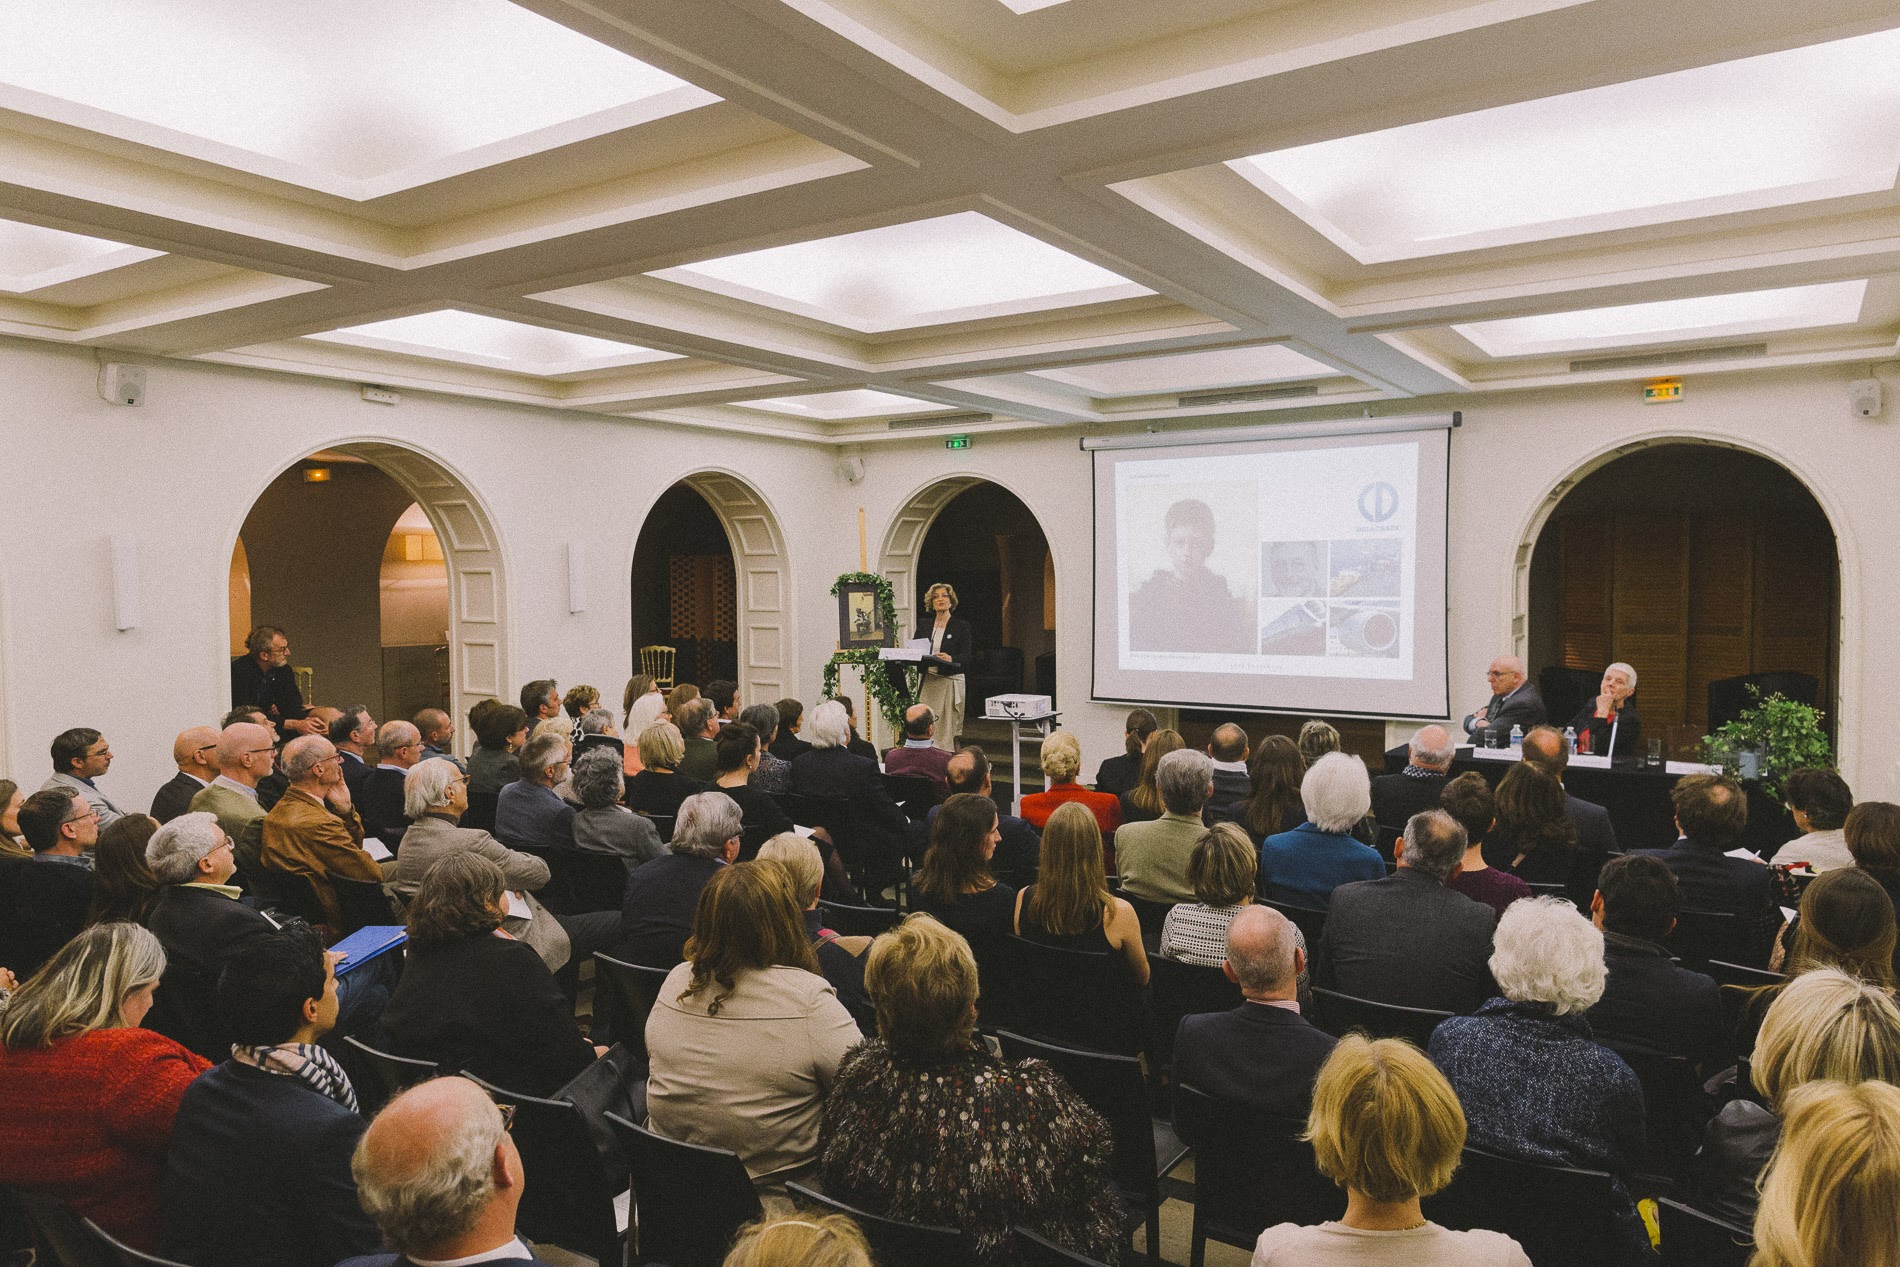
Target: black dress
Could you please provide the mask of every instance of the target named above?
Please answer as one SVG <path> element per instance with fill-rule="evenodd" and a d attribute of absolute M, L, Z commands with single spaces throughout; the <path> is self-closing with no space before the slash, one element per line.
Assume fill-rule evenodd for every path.
<path fill-rule="evenodd" d="M 1109 940 L 1105 926 L 1106 916 L 1091 929 L 1079 934 L 1059 934 L 1048 931 L 1031 911 L 1036 887 L 1032 884 L 1022 890 L 1022 899 L 1016 923 L 1018 936 L 1026 940 L 1060 949 L 1098 953 L 1112 953 L 1116 949 Z"/>
<path fill-rule="evenodd" d="M 913 903 L 915 908 L 929 914 L 967 939 L 992 938 L 1009 933 L 1013 927 L 1015 888 L 1006 884 L 998 883 L 979 893 L 961 895 L 953 904 L 919 891 L 913 891 Z"/>
<path fill-rule="evenodd" d="M 1603 756 L 1607 752 L 1615 759 L 1637 757 L 1641 752 L 1641 721 L 1633 695 L 1626 699 L 1615 717 L 1616 731 L 1614 751 L 1609 751 L 1612 720 L 1595 717 L 1596 702 L 1593 696 L 1569 723 L 1577 732 L 1580 752 L 1585 732 L 1589 734 L 1590 744 L 1589 755 Z"/>
<path fill-rule="evenodd" d="M 688 776 L 677 774 L 661 774 L 651 770 L 642 770 L 625 784 L 625 802 L 628 808 L 638 813 L 668 817 L 677 816 L 681 803 L 690 796 L 708 790 L 710 785 Z"/>

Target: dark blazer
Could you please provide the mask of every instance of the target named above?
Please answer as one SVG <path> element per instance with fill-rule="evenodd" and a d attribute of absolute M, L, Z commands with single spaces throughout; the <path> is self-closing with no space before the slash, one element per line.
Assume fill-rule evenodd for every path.
<path fill-rule="evenodd" d="M 684 799 L 710 789 L 708 784 L 678 773 L 664 774 L 644 769 L 626 781 L 625 802 L 628 808 L 634 811 L 653 815 L 676 816 Z"/>
<path fill-rule="evenodd" d="M 1577 833 L 1579 846 L 1584 849 L 1608 855 L 1621 852 L 1610 816 L 1605 807 L 1566 793 L 1565 812 Z"/>
<path fill-rule="evenodd" d="M 709 738 L 702 735 L 684 740 L 684 755 L 676 773 L 710 784 L 718 776 L 718 766 L 716 744 Z"/>
<path fill-rule="evenodd" d="M 1749 916 L 1765 916 L 1774 904 L 1773 872 L 1760 862 L 1726 856 L 1723 846 L 1703 846 L 1685 837 L 1669 848 L 1637 850 L 1637 854 L 1660 858 L 1677 876 L 1681 909 L 1733 913 Z"/>
<path fill-rule="evenodd" d="M 1482 854 L 1488 865 L 1513 874 L 1531 884 L 1564 884 L 1567 896 L 1587 912 L 1602 866 L 1619 850 L 1607 809 L 1566 793 L 1565 814 L 1577 836 L 1575 850 L 1568 856 L 1532 854 L 1521 866 L 1513 867 L 1520 846 L 1515 832 L 1502 826 L 1493 829 L 1483 841 Z"/>
<path fill-rule="evenodd" d="M 404 812 L 404 784 L 407 772 L 378 766 L 369 770 L 359 792 L 353 792 L 352 797 L 367 836 L 375 836 L 394 852 L 411 822 Z"/>
<path fill-rule="evenodd" d="M 225 966 L 279 927 L 271 919 L 245 903 L 213 889 L 172 884 L 159 889 L 145 923 L 166 951 L 167 963 L 146 1027 L 169 1037 L 214 1062 L 230 1053 L 216 1007 L 216 981 Z"/>
<path fill-rule="evenodd" d="M 159 789 L 152 802 L 150 816 L 162 825 L 187 812 L 191 799 L 209 784 L 200 782 L 181 771 L 176 774 Z"/>
<path fill-rule="evenodd" d="M 966 672 L 965 662 L 974 649 L 971 627 L 967 620 L 952 615 L 947 622 L 940 647 L 941 652 L 951 658 L 949 664 L 926 657 L 920 664 L 925 672 L 941 676 L 953 676 Z M 916 639 L 931 639 L 934 631 L 934 614 L 927 614 L 919 623 L 913 636 Z"/>
<path fill-rule="evenodd" d="M 289 665 L 275 666 L 267 672 L 260 667 L 253 656 L 246 655 L 233 660 L 231 664 L 232 706 L 248 704 L 261 708 L 281 737 L 289 737 L 283 726 L 284 721 L 303 719 L 308 712 L 297 685 L 293 668 Z"/>
<path fill-rule="evenodd" d="M 577 811 L 550 788 L 524 778 L 503 787 L 498 797 L 494 835 L 506 846 L 543 851 L 559 848 L 574 848 L 573 823 Z"/>
<path fill-rule="evenodd" d="M 393 1253 L 379 1253 L 350 1259 L 337 1265 L 337 1267 L 414 1267 L 413 1261 L 405 1256 Z M 519 1257 L 494 1261 L 522 1264 L 526 1267 L 551 1267 L 543 1260 L 531 1254 L 523 1259 Z"/>
<path fill-rule="evenodd" d="M 345 782 L 349 790 L 353 804 L 361 797 L 363 788 L 368 779 L 372 767 L 362 758 L 353 753 L 339 749 L 338 753 Z"/>
<path fill-rule="evenodd" d="M 1448 776 L 1440 774 L 1418 777 L 1398 773 L 1377 776 L 1371 780 L 1371 807 L 1373 815 L 1381 826 L 1402 831 L 1412 815 L 1439 807 L 1441 794 Z"/>
<path fill-rule="evenodd" d="M 773 796 L 744 784 L 733 787 L 710 786 L 708 790 L 717 791 L 729 797 L 741 809 L 743 826 L 748 846 L 755 840 L 761 844 L 772 836 L 793 830 L 793 821 Z"/>
<path fill-rule="evenodd" d="M 720 860 L 691 855 L 669 854 L 643 864 L 629 874 L 621 914 L 620 940 L 613 957 L 648 966 L 670 968 L 684 959 L 684 945 L 692 930 L 699 894 L 723 864 Z"/>
<path fill-rule="evenodd" d="M 1616 732 L 1614 751 L 1608 753 L 1613 759 L 1632 758 L 1640 752 L 1641 722 L 1634 696 L 1626 699 L 1615 720 Z M 1596 702 L 1592 696 L 1569 723 L 1578 732 L 1580 749 L 1584 733 L 1589 731 L 1591 755 L 1604 756 L 1610 745 L 1612 723 L 1611 719 L 1599 719 L 1594 716 Z"/>
<path fill-rule="evenodd" d="M 359 1115 L 293 1077 L 266 1072 L 228 1060 L 199 1076 L 184 1092 L 166 1154 L 164 1256 L 204 1267 L 331 1267 L 339 1258 L 374 1251 L 381 1243 L 380 1232 L 359 1206 L 350 1157 L 367 1124 Z"/>
<path fill-rule="evenodd" d="M 1138 780 L 1142 755 L 1124 753 L 1103 761 L 1098 769 L 1094 790 L 1120 796 L 1132 790 Z"/>
<path fill-rule="evenodd" d="M 793 788 L 801 795 L 851 801 L 863 828 L 872 838 L 851 842 L 846 846 L 888 851 L 901 848 L 906 836 L 907 819 L 890 796 L 874 760 L 862 758 L 844 749 L 813 749 L 792 761 Z"/>
<path fill-rule="evenodd" d="M 1487 701 L 1485 724 L 1474 729 L 1473 714 L 1468 714 L 1463 720 L 1463 730 L 1480 746 L 1484 746 L 1485 730 L 1493 726 L 1498 728 L 1500 747 L 1508 741 L 1508 734 L 1513 725 L 1521 726 L 1526 733 L 1535 726 L 1545 724 L 1547 717 L 1546 707 L 1536 686 L 1528 681 L 1513 692 L 1508 701 L 1495 694 Z"/>
<path fill-rule="evenodd" d="M 769 751 L 783 761 L 790 762 L 803 753 L 812 750 L 812 744 L 781 728 L 769 747 Z"/>
<path fill-rule="evenodd" d="M 1462 1013 L 1471 1011 L 1497 992 L 1488 967 L 1497 916 L 1493 910 L 1406 866 L 1384 879 L 1346 884 L 1336 888 L 1313 961 L 1312 984 L 1382 1003 Z"/>
<path fill-rule="evenodd" d="M 1208 822 L 1231 821 L 1237 819 L 1239 811 L 1252 794 L 1251 781 L 1246 773 L 1217 769 L 1212 772 L 1213 792 L 1205 806 L 1204 815 Z"/>
<path fill-rule="evenodd" d="M 93 895 L 94 873 L 89 867 L 47 859 L 0 857 L 0 965 L 11 969 L 22 982 L 83 929 Z"/>
<path fill-rule="evenodd" d="M 596 1053 L 576 1025 L 572 1008 L 539 955 L 525 943 L 496 933 L 485 933 L 426 948 L 409 947 L 403 975 L 381 1018 L 396 1054 L 436 1061 L 446 1068 L 472 1073 L 505 1090 L 541 1097 L 551 1096 L 594 1060 Z"/>
<path fill-rule="evenodd" d="M 1303 1119 L 1310 1108 L 1312 1087 L 1318 1071 L 1338 1041 L 1294 1011 L 1258 1003 L 1245 1003 L 1231 1011 L 1183 1016 L 1175 1043 L 1173 1073 L 1176 1083 L 1191 1085 L 1217 1098 Z"/>
<path fill-rule="evenodd" d="M 1608 976 L 1601 1000 L 1585 1014 L 1598 1039 L 1634 1044 L 1652 1050 L 1685 1056 L 1711 1073 L 1729 1064 L 1733 1057 L 1730 1031 L 1717 983 L 1709 976 L 1680 967 L 1661 945 L 1606 930 L 1604 937 Z"/>

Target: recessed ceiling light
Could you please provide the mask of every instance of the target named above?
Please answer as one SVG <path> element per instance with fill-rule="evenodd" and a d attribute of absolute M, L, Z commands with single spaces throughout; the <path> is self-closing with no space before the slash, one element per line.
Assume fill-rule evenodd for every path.
<path fill-rule="evenodd" d="M 1251 156 L 1228 164 L 1364 264 L 1411 258 L 1892 189 L 1900 163 L 1900 32 L 1890 30 Z"/>
<path fill-rule="evenodd" d="M 1031 311 L 1152 294 L 1152 290 L 974 211 L 961 213 L 729 256 L 654 272 L 651 276 L 721 293 L 864 332 Z"/>
<path fill-rule="evenodd" d="M 1623 347 L 1850 324 L 1858 320 L 1867 284 L 1864 279 L 1803 286 L 1652 302 L 1456 325 L 1453 329 L 1493 358 Z"/>
<path fill-rule="evenodd" d="M 871 389 L 849 389 L 840 391 L 736 402 L 742 407 L 780 414 L 829 421 L 949 411 L 954 407 Z"/>
<path fill-rule="evenodd" d="M 546 376 L 577 373 L 678 358 L 678 354 L 452 309 L 360 325 L 308 336 L 323 341 L 470 363 L 516 372 Z"/>
<path fill-rule="evenodd" d="M 92 274 L 158 257 L 164 253 L 107 240 L 11 221 L 0 221 L 0 293 L 26 293 Z"/>
<path fill-rule="evenodd" d="M 1059 369 L 1032 371 L 1034 376 L 1060 381 L 1101 397 L 1187 391 L 1339 375 L 1337 369 L 1278 344 L 1254 347 L 1214 350 L 1095 363 Z"/>

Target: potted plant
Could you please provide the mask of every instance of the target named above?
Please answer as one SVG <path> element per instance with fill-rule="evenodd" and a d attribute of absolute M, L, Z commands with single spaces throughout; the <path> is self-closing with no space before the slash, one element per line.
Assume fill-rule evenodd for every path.
<path fill-rule="evenodd" d="M 1788 699 L 1778 692 L 1764 698 L 1752 684 L 1746 688 L 1754 703 L 1737 718 L 1703 739 L 1705 760 L 1722 763 L 1740 778 L 1756 777 L 1765 791 L 1779 798 L 1781 777 L 1799 768 L 1833 768 L 1831 747 L 1821 725 L 1822 713 L 1815 707 Z M 1726 762 L 1721 754 L 1736 754 L 1737 760 Z M 1746 769 L 1751 764 L 1758 767 L 1753 772 Z"/>

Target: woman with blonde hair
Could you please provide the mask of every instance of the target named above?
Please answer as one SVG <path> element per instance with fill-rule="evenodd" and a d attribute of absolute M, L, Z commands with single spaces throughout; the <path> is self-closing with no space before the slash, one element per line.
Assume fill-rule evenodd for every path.
<path fill-rule="evenodd" d="M 1304 721 L 1298 733 L 1297 748 L 1302 759 L 1309 767 L 1324 755 L 1341 750 L 1341 736 L 1336 727 L 1321 719 L 1314 718 Z"/>
<path fill-rule="evenodd" d="M 929 650 L 920 666 L 922 672 L 918 699 L 936 715 L 935 747 L 955 752 L 957 736 L 962 729 L 965 697 L 965 667 L 975 647 L 969 620 L 953 615 L 960 602 L 953 586 L 943 581 L 930 585 L 924 594 L 914 638 L 929 641 Z"/>
<path fill-rule="evenodd" d="M 815 1160 L 822 1102 L 847 1051 L 861 1042 L 862 1034 L 822 974 L 799 910 L 794 876 L 780 863 L 759 859 L 721 867 L 700 892 L 685 961 L 669 972 L 647 1021 L 649 1127 L 668 1138 L 737 1152 L 757 1186 L 772 1191 L 803 1173 Z"/>
<path fill-rule="evenodd" d="M 642 769 L 625 784 L 625 803 L 633 812 L 666 817 L 676 817 L 682 803 L 689 797 L 708 790 L 708 784 L 677 772 L 685 754 L 685 743 L 680 730 L 670 722 L 654 722 L 638 734 L 637 746 Z"/>
<path fill-rule="evenodd" d="M 1792 1092 L 1806 1083 L 1823 1080 L 1853 1084 L 1871 1080 L 1900 1083 L 1900 1011 L 1888 991 L 1835 968 L 1811 970 L 1789 982 L 1767 1010 L 1752 1054 L 1751 1079 L 1764 1104 L 1740 1098 L 1729 1102 L 1709 1125 L 1691 1171 L 1691 1194 L 1697 1207 L 1732 1223 L 1747 1226 L 1757 1208 L 1759 1177 L 1781 1137 L 1785 1109 Z"/>
<path fill-rule="evenodd" d="M 1318 1072 L 1305 1138 L 1312 1143 L 1318 1170 L 1347 1191 L 1347 1209 L 1342 1219 L 1308 1227 L 1288 1223 L 1267 1227 L 1257 1239 L 1251 1267 L 1350 1267 L 1355 1264 L 1404 1264 L 1408 1267 L 1529 1267 L 1529 1259 L 1513 1239 L 1494 1231 L 1451 1231 L 1425 1219 L 1420 1200 L 1446 1188 L 1459 1164 L 1466 1135 L 1466 1117 L 1448 1081 L 1418 1049 L 1398 1039 L 1369 1040 L 1356 1032 L 1341 1040 Z"/>
<path fill-rule="evenodd" d="M 742 1228 L 722 1267 L 874 1267 L 867 1245 L 855 1222 L 845 1215 L 809 1213 L 798 1215 L 768 1215 Z"/>
<path fill-rule="evenodd" d="M 1900 1122 L 1900 1089 L 1882 1080 L 1851 1084 L 1819 1080 L 1796 1089 L 1788 1096 L 1786 1133 L 1762 1184 L 1760 1208 L 1754 1222 L 1755 1253 L 1750 1267 L 1861 1267 L 1900 1261 Z"/>
<path fill-rule="evenodd" d="M 1187 747 L 1183 738 L 1177 731 L 1165 728 L 1156 731 L 1149 738 L 1143 750 L 1140 771 L 1135 787 L 1120 797 L 1123 823 L 1152 821 L 1160 818 L 1165 810 L 1156 782 L 1160 760 L 1169 753 Z"/>
<path fill-rule="evenodd" d="M 1020 817 L 1040 831 L 1060 805 L 1076 802 L 1094 817 L 1101 835 L 1110 836 L 1122 823 L 1121 802 L 1117 796 L 1084 788 L 1077 781 L 1081 767 L 1081 752 L 1078 740 L 1072 732 L 1057 730 L 1043 740 L 1040 753 L 1041 767 L 1048 785 L 1044 791 L 1022 796 Z"/>
<path fill-rule="evenodd" d="M 1102 838 L 1095 819 L 1083 804 L 1072 802 L 1056 809 L 1046 822 L 1042 837 L 1038 880 L 1015 894 L 1014 930 L 1017 935 L 1040 944 L 1121 955 L 1134 982 L 1145 985 L 1150 974 L 1138 919 L 1130 903 L 1107 890 L 1103 864 Z"/>
<path fill-rule="evenodd" d="M 107 922 L 87 928 L 57 952 L 4 1002 L 0 1029 L 0 1183 L 54 1196 L 122 1241 L 156 1253 L 166 1152 L 178 1106 L 188 1085 L 211 1064 L 174 1041 L 141 1027 L 167 963 L 164 951 L 152 932 L 128 922 Z"/>

